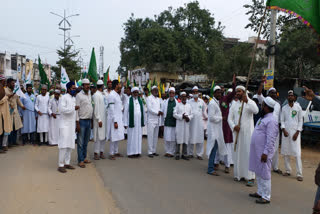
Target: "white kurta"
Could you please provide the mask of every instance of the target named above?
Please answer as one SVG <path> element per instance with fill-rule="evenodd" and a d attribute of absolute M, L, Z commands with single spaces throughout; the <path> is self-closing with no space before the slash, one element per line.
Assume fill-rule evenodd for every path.
<path fill-rule="evenodd" d="M 60 127 L 58 146 L 60 149 L 63 148 L 69 148 L 74 149 L 75 147 L 75 133 L 76 113 L 75 109 L 76 101 L 75 97 L 73 97 L 69 94 L 66 94 L 60 98 L 59 109 L 61 114 Z"/>
<path fill-rule="evenodd" d="M 199 98 L 196 102 L 195 99 L 192 99 L 187 102 L 189 103 L 191 107 L 193 116 L 192 120 L 190 122 L 190 139 L 189 143 L 192 144 L 196 144 L 200 143 L 203 144 L 204 140 L 204 126 L 203 117 L 206 115 L 205 104 L 203 100 Z"/>
<path fill-rule="evenodd" d="M 48 110 L 49 98 L 49 94 L 48 92 L 45 96 L 39 95 L 37 97 L 35 105 L 35 110 L 38 112 L 39 110 L 42 114 L 42 116 L 41 116 L 38 114 L 37 131 L 38 133 L 49 132 L 49 119 Z"/>
<path fill-rule="evenodd" d="M 281 129 L 285 128 L 285 129 L 289 134 L 288 138 L 284 136 L 284 133 L 282 133 L 282 141 L 281 154 L 284 155 L 300 157 L 301 155 L 301 133 L 299 135 L 296 141 L 293 141 L 293 136 L 296 132 L 297 130 L 301 132 L 303 130 L 303 116 L 301 107 L 295 103 L 294 104 L 292 108 L 287 104 L 282 108 L 281 119 Z"/>
<path fill-rule="evenodd" d="M 144 94 L 142 98 L 143 99 L 144 111 L 144 117 L 145 125 L 142 129 L 143 135 L 147 136 L 145 135 L 147 135 L 147 123 L 148 119 L 147 115 L 148 113 L 146 99 L 147 101 L 147 98 Z"/>
<path fill-rule="evenodd" d="M 210 156 L 211 152 L 211 151 L 214 147 L 216 141 L 217 141 L 219 154 L 221 156 L 223 156 L 227 154 L 226 145 L 224 139 L 223 131 L 222 126 L 222 115 L 219 104 L 219 101 L 214 98 L 213 98 L 209 104 L 208 107 L 208 125 L 207 129 L 208 133 L 207 148 L 206 152 L 208 157 Z"/>
<path fill-rule="evenodd" d="M 107 129 L 107 140 L 109 140 L 109 139 L 113 142 L 120 141 L 124 139 L 124 134 L 123 117 L 122 119 L 123 115 L 122 109 L 123 110 L 122 102 L 120 96 L 117 92 L 113 91 L 109 94 L 109 95 L 107 99 L 108 108 Z M 118 129 L 114 129 L 114 123 L 118 123 Z"/>
<path fill-rule="evenodd" d="M 134 155 L 141 154 L 142 152 L 142 129 L 141 118 L 142 114 L 139 102 L 137 98 L 133 99 L 134 109 L 134 127 L 132 128 L 129 127 L 129 98 L 128 100 L 124 110 L 124 124 L 127 128 L 128 139 L 127 148 L 127 155 Z"/>
<path fill-rule="evenodd" d="M 189 140 L 190 124 L 190 122 L 193 117 L 193 116 L 190 104 L 186 103 L 187 104 L 179 103 L 178 103 L 174 110 L 173 116 L 177 119 L 176 124 L 176 138 L 177 144 L 188 144 Z M 190 121 L 188 122 L 186 122 L 183 118 L 183 114 L 184 114 L 189 117 Z"/>
<path fill-rule="evenodd" d="M 159 126 L 160 124 L 160 116 L 158 116 L 159 111 L 161 111 L 161 102 L 160 98 L 156 97 L 152 95 L 147 98 L 148 117 L 148 123 L 150 123 L 155 124 Z"/>
<path fill-rule="evenodd" d="M 249 171 L 249 159 L 250 149 L 251 137 L 254 130 L 254 126 L 253 115 L 258 113 L 259 109 L 254 101 L 248 98 L 248 103 L 245 102 L 240 125 L 241 127 L 239 132 L 237 148 L 236 149 L 234 161 L 234 177 L 239 179 L 244 178 L 248 180 L 254 179 L 254 173 Z M 236 133 L 233 128 L 238 124 L 242 104 L 243 103 L 239 101 L 233 103 L 230 109 L 228 118 L 228 122 L 230 127 L 233 132 L 233 139 L 236 139 Z"/>
<path fill-rule="evenodd" d="M 172 127 L 164 126 L 164 141 L 172 142 L 176 141 L 176 132 L 175 134 L 176 127 Z M 164 101 L 162 105 L 163 119 L 165 121 L 167 115 L 168 103 L 169 99 L 168 99 Z M 174 99 L 174 100 L 176 104 L 177 107 L 178 103 L 176 99 Z"/>
<path fill-rule="evenodd" d="M 50 116 L 50 121 L 49 125 L 50 129 L 49 134 L 49 144 L 52 145 L 57 145 L 59 140 L 59 131 L 60 121 L 61 117 L 59 109 L 59 103 L 61 98 L 58 100 L 54 98 L 53 98 L 51 99 L 50 99 L 48 107 L 48 113 Z M 56 114 L 56 118 L 55 118 L 52 116 L 51 115 L 52 113 Z"/>
<path fill-rule="evenodd" d="M 93 112 L 93 138 L 96 143 L 97 139 L 101 141 L 106 139 L 106 120 L 105 99 L 104 95 L 98 89 L 97 91 L 92 97 L 94 105 Z M 99 122 L 102 122 L 102 127 L 99 127 Z"/>

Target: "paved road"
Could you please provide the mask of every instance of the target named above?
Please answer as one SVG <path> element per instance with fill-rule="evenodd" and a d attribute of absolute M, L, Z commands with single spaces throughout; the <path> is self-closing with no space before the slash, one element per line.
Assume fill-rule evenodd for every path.
<path fill-rule="evenodd" d="M 301 183 L 292 178 L 287 178 L 274 174 L 272 179 L 272 203 L 269 205 L 256 205 L 253 199 L 248 197 L 248 193 L 255 191 L 257 189 L 247 187 L 242 183 L 233 181 L 232 174 L 228 175 L 221 172 L 222 177 L 214 177 L 206 174 L 207 160 L 200 161 L 194 159 L 190 161 L 169 159 L 162 156 L 152 159 L 146 157 L 146 139 L 144 139 L 143 151 L 144 155 L 141 159 L 129 159 L 126 157 L 115 160 L 117 161 L 103 160 L 95 161 L 96 167 L 104 182 L 106 188 L 111 191 L 112 195 L 120 209 L 121 213 L 138 214 L 161 214 L 165 213 L 184 214 L 193 214 L 224 213 L 241 214 L 245 213 L 276 214 L 280 213 L 301 214 L 310 214 L 316 188 L 313 182 L 314 167 L 304 169 L 305 181 Z M 126 141 L 121 142 L 120 152 L 125 155 L 126 147 Z M 158 145 L 159 153 L 163 155 L 163 142 L 161 139 Z"/>
<path fill-rule="evenodd" d="M 0 154 L 0 213 L 3 214 L 109 214 L 120 213 L 119 209 L 117 209 L 110 193 L 106 192 L 102 181 L 92 164 L 85 169 L 81 169 L 77 167 L 74 171 L 69 171 L 65 174 L 57 173 L 57 167 L 58 151 L 57 147 L 35 147 L 29 146 L 22 146 L 11 149 L 7 154 Z M 74 150 L 72 157 L 73 163 L 76 159 Z"/>

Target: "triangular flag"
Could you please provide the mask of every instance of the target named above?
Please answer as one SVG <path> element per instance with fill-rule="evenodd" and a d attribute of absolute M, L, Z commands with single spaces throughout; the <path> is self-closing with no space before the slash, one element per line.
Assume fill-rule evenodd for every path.
<path fill-rule="evenodd" d="M 18 95 L 19 97 L 24 98 L 25 98 L 25 95 L 22 91 L 20 87 L 20 83 L 19 79 L 17 79 L 15 85 L 13 92 L 14 93 Z"/>
<path fill-rule="evenodd" d="M 47 85 L 49 89 L 50 86 L 50 83 L 45 72 L 41 63 L 40 55 L 39 57 L 38 55 L 38 60 L 39 64 L 38 65 L 40 77 L 40 84 L 43 85 Z"/>
<path fill-rule="evenodd" d="M 30 70 L 26 79 L 25 80 L 25 84 L 31 84 L 31 72 L 33 71 Z"/>
<path fill-rule="evenodd" d="M 65 68 L 62 66 L 61 67 L 61 82 L 60 80 L 61 84 L 61 87 L 65 89 L 66 89 L 66 86 L 68 82 L 70 82 L 68 75 Z"/>
<path fill-rule="evenodd" d="M 121 82 L 120 75 L 118 75 L 118 82 L 120 83 Z"/>
<path fill-rule="evenodd" d="M 110 65 L 107 70 L 104 74 L 103 81 L 104 79 L 104 86 L 107 87 L 107 83 L 109 80 L 109 75 Z"/>
<path fill-rule="evenodd" d="M 95 84 L 98 80 L 97 70 L 96 59 L 94 49 L 93 47 L 91 57 L 90 59 L 89 70 L 87 75 L 89 79 L 89 80 Z"/>

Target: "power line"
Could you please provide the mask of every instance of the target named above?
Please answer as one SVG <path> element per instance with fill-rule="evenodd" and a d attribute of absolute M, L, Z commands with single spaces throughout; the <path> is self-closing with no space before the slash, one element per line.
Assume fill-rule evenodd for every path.
<path fill-rule="evenodd" d="M 7 41 L 7 42 L 11 42 L 23 45 L 35 47 L 41 48 L 43 49 L 54 50 L 56 49 L 44 46 L 38 45 L 32 43 L 24 42 L 16 40 L 11 39 L 3 38 L 0 37 L 0 40 Z"/>

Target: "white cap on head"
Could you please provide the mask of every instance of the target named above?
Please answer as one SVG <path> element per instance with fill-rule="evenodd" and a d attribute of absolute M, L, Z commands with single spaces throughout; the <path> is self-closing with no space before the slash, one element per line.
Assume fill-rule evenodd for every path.
<path fill-rule="evenodd" d="M 273 87 L 268 90 L 268 95 L 271 91 L 275 91 L 276 93 L 276 89 Z"/>
<path fill-rule="evenodd" d="M 221 87 L 219 86 L 215 86 L 213 90 L 214 93 L 216 90 L 221 90 Z"/>
<path fill-rule="evenodd" d="M 196 86 L 194 86 L 192 90 L 197 90 L 200 89 Z"/>
<path fill-rule="evenodd" d="M 159 89 L 158 88 L 157 86 L 152 86 L 151 90 L 155 89 Z"/>
<path fill-rule="evenodd" d="M 103 85 L 104 84 L 102 80 L 98 80 L 97 83 L 97 85 Z"/>
<path fill-rule="evenodd" d="M 289 90 L 288 93 L 288 95 L 294 95 L 294 91 L 293 90 Z"/>
<path fill-rule="evenodd" d="M 236 90 L 240 89 L 241 90 L 245 91 L 245 87 L 241 85 L 240 85 L 236 87 Z"/>
<path fill-rule="evenodd" d="M 139 91 L 139 88 L 137 87 L 133 87 L 131 90 L 132 94 L 134 91 Z"/>
<path fill-rule="evenodd" d="M 227 91 L 227 93 L 232 93 L 233 91 L 232 87 L 231 89 L 230 87 Z"/>
<path fill-rule="evenodd" d="M 174 87 L 170 87 L 169 90 L 170 93 L 172 91 L 175 92 L 175 88 Z"/>
<path fill-rule="evenodd" d="M 90 84 L 90 81 L 87 79 L 83 79 L 82 82 L 82 84 Z"/>
<path fill-rule="evenodd" d="M 186 92 L 182 92 L 181 91 L 180 96 L 185 95 L 186 95 Z"/>
<path fill-rule="evenodd" d="M 255 98 L 258 99 L 258 95 L 256 93 L 253 97 L 254 100 Z"/>
<path fill-rule="evenodd" d="M 189 95 L 192 99 L 193 95 L 193 94 L 189 94 Z"/>
<path fill-rule="evenodd" d="M 60 90 L 57 89 L 53 92 L 60 94 L 61 93 Z"/>
<path fill-rule="evenodd" d="M 49 87 L 47 85 L 43 85 L 42 84 L 41 89 L 47 89 Z"/>
<path fill-rule="evenodd" d="M 275 104 L 276 106 L 276 101 L 275 101 L 270 97 L 268 97 L 264 99 L 264 103 L 268 106 L 272 108 L 274 108 Z"/>

